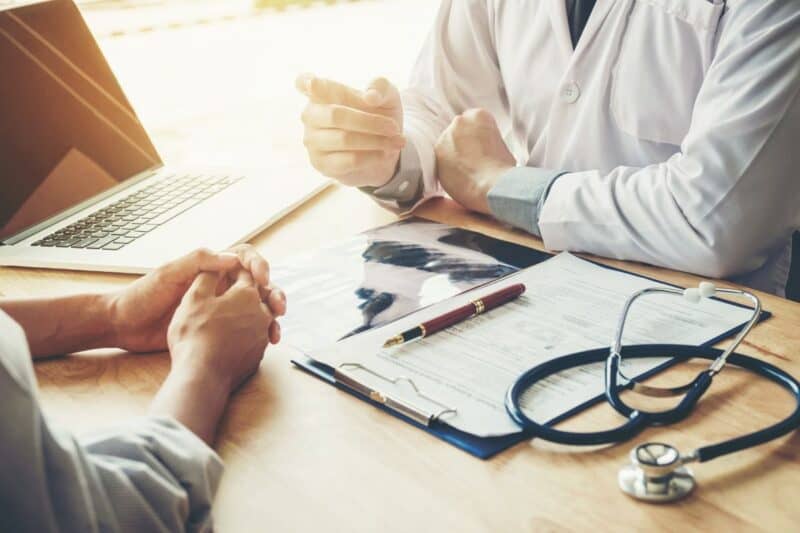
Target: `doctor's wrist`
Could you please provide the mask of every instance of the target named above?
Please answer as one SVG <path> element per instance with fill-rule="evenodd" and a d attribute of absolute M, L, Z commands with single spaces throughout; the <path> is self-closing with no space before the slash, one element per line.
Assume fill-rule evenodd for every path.
<path fill-rule="evenodd" d="M 473 182 L 475 189 L 473 195 L 475 204 L 469 208 L 473 210 L 484 214 L 491 215 L 492 213 L 489 202 L 489 194 L 496 185 L 502 176 L 515 167 L 512 165 L 499 164 L 488 167 L 482 170 Z"/>
<path fill-rule="evenodd" d="M 361 186 L 362 190 L 366 189 L 371 193 L 378 189 L 384 187 L 393 181 L 397 175 L 400 165 L 400 149 L 396 153 L 386 154 L 386 162 L 370 170 L 371 175 L 364 178 L 365 184 Z"/>

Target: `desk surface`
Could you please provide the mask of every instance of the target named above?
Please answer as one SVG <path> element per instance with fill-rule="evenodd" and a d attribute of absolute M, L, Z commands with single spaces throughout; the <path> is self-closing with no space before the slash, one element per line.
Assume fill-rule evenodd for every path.
<path fill-rule="evenodd" d="M 695 467 L 700 484 L 693 498 L 669 507 L 634 503 L 616 489 L 616 469 L 625 462 L 631 444 L 591 451 L 567 450 L 535 442 L 522 444 L 484 463 L 291 367 L 289 347 L 271 348 L 260 371 L 231 403 L 216 446 L 228 467 L 217 498 L 215 515 L 218 531 L 515 531 L 619 529 L 795 530 L 800 520 L 797 491 L 800 486 L 800 433 L 761 447 Z M 36 365 L 44 406 L 53 421 L 79 431 L 103 427 L 125 418 L 143 414 L 168 369 L 168 356 L 109 353 L 45 361 Z M 750 379 L 744 373 L 731 368 L 718 377 L 714 388 L 690 419 L 675 427 L 647 430 L 636 442 L 654 439 L 670 442 L 685 450 L 768 425 L 792 410 L 791 398 L 775 386 Z M 390 221 L 394 218 L 357 192 L 335 186 L 253 241 L 273 261 Z M 765 294 L 764 305 L 775 317 L 757 327 L 740 351 L 755 355 L 800 376 L 800 305 Z M 0 292 L 8 296 L 54 294 L 119 287 L 133 279 L 128 276 L 10 269 L 0 269 Z M 539 240 L 505 229 L 487 219 L 470 215 L 446 200 L 424 205 L 420 215 L 540 248 Z M 631 263 L 607 262 L 683 285 L 697 281 L 694 277 Z M 617 417 L 603 405 L 567 423 L 596 427 Z"/>

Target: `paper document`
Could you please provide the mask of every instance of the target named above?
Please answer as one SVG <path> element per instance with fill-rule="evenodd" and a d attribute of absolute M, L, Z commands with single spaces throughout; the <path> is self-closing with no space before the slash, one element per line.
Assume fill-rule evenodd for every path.
<path fill-rule="evenodd" d="M 509 387 L 524 370 L 555 357 L 611 344 L 619 315 L 626 299 L 636 290 L 662 284 L 630 274 L 605 268 L 566 253 L 562 254 L 490 285 L 455 297 L 385 327 L 371 331 L 310 355 L 316 359 L 336 367 L 344 363 L 357 363 L 370 370 L 351 369 L 348 374 L 365 385 L 435 413 L 445 406 L 456 410 L 456 414 L 444 416 L 441 420 L 460 430 L 479 436 L 495 436 L 518 432 L 519 428 L 505 413 L 504 397 Z M 749 309 L 714 300 L 705 300 L 695 304 L 677 296 L 656 294 L 638 301 L 632 308 L 623 339 L 624 344 L 665 343 L 699 345 L 707 342 L 746 322 L 752 313 Z M 601 364 L 558 376 L 542 384 L 523 398 L 525 410 L 540 422 L 548 421 L 603 393 L 603 368 Z M 384 340 L 403 330 L 512 283 L 524 283 L 528 291 L 514 302 L 419 341 L 388 349 L 379 348 Z M 623 366 L 627 375 L 637 375 L 658 365 L 665 360 L 630 360 Z M 392 384 L 379 377 L 408 377 L 431 402 L 424 399 L 405 381 Z"/>

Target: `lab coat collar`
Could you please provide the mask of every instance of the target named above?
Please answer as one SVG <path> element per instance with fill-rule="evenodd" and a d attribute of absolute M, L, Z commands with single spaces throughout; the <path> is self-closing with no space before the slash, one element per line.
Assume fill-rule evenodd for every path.
<path fill-rule="evenodd" d="M 549 0 L 549 10 L 550 20 L 559 46 L 568 61 L 573 60 L 579 56 L 592 40 L 602 24 L 615 0 L 597 0 L 592 12 L 575 49 L 573 49 L 567 16 L 565 0 Z"/>
<path fill-rule="evenodd" d="M 595 37 L 607 16 L 612 6 L 618 0 L 596 0 L 596 3 L 592 11 L 575 50 L 573 55 L 577 58 L 581 56 L 586 48 L 590 46 Z M 568 39 L 569 39 L 568 25 L 566 26 Z M 565 7 L 563 12 L 567 13 Z M 566 2 L 561 2 L 565 6 Z M 571 39 L 568 41 L 571 43 Z"/>
<path fill-rule="evenodd" d="M 572 56 L 573 50 L 567 17 L 565 0 L 549 0 L 549 11 L 550 19 L 558 45 L 567 60 Z"/>

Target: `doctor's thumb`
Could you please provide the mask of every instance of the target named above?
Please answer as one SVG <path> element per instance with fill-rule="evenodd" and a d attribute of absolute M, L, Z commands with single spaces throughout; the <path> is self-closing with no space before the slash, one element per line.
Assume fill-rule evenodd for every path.
<path fill-rule="evenodd" d="M 364 94 L 364 101 L 369 105 L 373 107 L 393 107 L 400 102 L 399 92 L 395 86 L 385 78 L 377 78 L 370 83 Z"/>
<path fill-rule="evenodd" d="M 492 113 L 487 110 L 480 108 L 471 108 L 462 113 L 462 116 L 466 119 L 477 124 L 488 126 L 496 125 L 496 121 Z"/>

